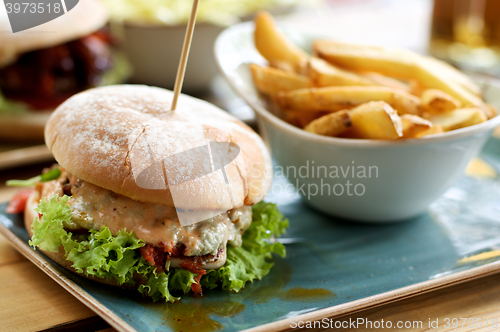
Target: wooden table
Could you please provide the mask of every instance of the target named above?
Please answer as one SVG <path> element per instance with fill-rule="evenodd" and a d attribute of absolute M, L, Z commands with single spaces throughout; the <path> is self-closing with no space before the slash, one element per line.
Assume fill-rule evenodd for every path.
<path fill-rule="evenodd" d="M 0 331 L 61 331 L 65 330 L 80 331 L 114 331 L 107 323 L 73 297 L 20 254 L 7 242 L 6 238 L 0 234 Z M 428 331 L 428 320 L 435 321 L 439 319 L 439 328 L 432 331 L 450 331 L 454 329 L 444 327 L 445 318 L 474 318 L 491 319 L 496 318 L 500 320 L 500 273 L 491 276 L 457 285 L 444 289 L 343 317 L 336 320 L 346 321 L 364 318 L 371 321 L 390 320 L 394 325 L 399 321 L 423 321 L 423 326 L 404 329 L 406 331 Z M 17 189 L 4 187 L 5 180 L 15 178 L 27 178 L 37 175 L 43 167 L 50 164 L 29 166 L 0 172 L 0 203 L 9 200 Z M 474 330 L 468 327 L 457 329 L 461 331 Z M 486 331 L 492 328 L 482 328 L 475 331 Z M 380 329 L 372 328 L 365 331 L 380 331 Z"/>

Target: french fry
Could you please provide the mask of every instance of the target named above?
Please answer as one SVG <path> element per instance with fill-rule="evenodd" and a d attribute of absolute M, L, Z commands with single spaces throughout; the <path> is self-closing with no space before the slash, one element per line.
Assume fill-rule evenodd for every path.
<path fill-rule="evenodd" d="M 315 86 L 321 87 L 334 86 L 373 86 L 380 85 L 374 81 L 351 72 L 343 70 L 334 66 L 322 59 L 315 57 L 311 57 L 309 63 L 309 75 Z"/>
<path fill-rule="evenodd" d="M 347 130 L 351 125 L 351 121 L 347 110 L 344 110 L 337 112 L 326 115 L 314 120 L 307 125 L 304 129 L 309 132 L 327 136 L 337 136 L 341 134 Z"/>
<path fill-rule="evenodd" d="M 276 104 L 283 109 L 310 111 L 321 111 L 321 110 L 333 112 L 354 107 L 372 101 L 385 101 L 398 111 L 401 114 L 420 114 L 420 100 L 416 97 L 409 94 L 403 91 L 386 87 L 371 87 L 349 86 L 347 87 L 330 87 L 303 89 L 277 93 L 275 97 Z"/>
<path fill-rule="evenodd" d="M 434 89 L 428 89 L 422 92 L 421 98 L 422 108 L 426 111 L 432 113 L 440 113 L 450 111 L 461 107 L 461 103 L 459 101 L 448 94 L 440 90 Z"/>
<path fill-rule="evenodd" d="M 374 85 L 386 86 L 389 87 L 406 91 L 406 92 L 411 93 L 410 87 L 409 84 L 407 84 L 401 81 L 381 74 L 374 72 L 362 72 L 357 74 L 368 79 L 374 82 L 375 83 Z"/>
<path fill-rule="evenodd" d="M 403 129 L 403 135 L 401 138 L 405 139 L 408 138 L 416 138 L 430 129 L 434 125 L 429 121 L 427 120 L 415 115 L 406 114 L 401 116 L 401 118 Z"/>
<path fill-rule="evenodd" d="M 414 138 L 421 138 L 427 136 L 439 134 L 445 133 L 441 125 L 435 124 L 433 124 L 432 127 L 425 131 L 419 134 Z"/>
<path fill-rule="evenodd" d="M 374 71 L 389 76 L 404 79 L 416 79 L 422 83 L 427 88 L 439 89 L 447 93 L 457 99 L 465 106 L 478 106 L 489 116 L 488 111 L 480 97 L 465 87 L 463 82 L 458 80 L 459 75 L 454 75 L 450 74 L 451 69 L 434 61 L 407 50 L 393 49 L 371 46 L 364 46 L 321 40 L 314 41 L 314 50 L 315 54 L 331 63 L 351 70 Z"/>
<path fill-rule="evenodd" d="M 292 73 L 269 67 L 264 67 L 254 64 L 250 64 L 250 69 L 255 87 L 261 92 L 268 95 L 273 95 L 281 91 L 287 91 L 311 87 L 312 85 L 311 81 L 305 76 L 299 75 L 295 73 Z"/>
<path fill-rule="evenodd" d="M 403 90 L 409 93 L 409 86 L 401 81 L 373 72 L 361 72 L 357 73 L 341 69 L 318 57 L 311 57 L 309 61 L 309 75 L 316 86 L 320 87 L 335 86 L 385 86 Z"/>
<path fill-rule="evenodd" d="M 488 118 L 489 119 L 490 119 L 498 115 L 498 111 L 493 105 L 487 104 L 486 103 L 486 107 L 488 110 L 487 114 Z"/>
<path fill-rule="evenodd" d="M 408 79 L 414 78 L 414 72 L 415 54 L 405 50 L 384 48 L 380 47 L 350 44 L 331 41 L 329 40 L 316 40 L 313 44 L 314 54 L 319 57 L 335 65 L 352 70 L 374 72 L 393 77 Z"/>
<path fill-rule="evenodd" d="M 389 100 L 389 104 L 395 109 L 397 110 L 399 115 L 408 114 L 421 115 L 421 108 L 420 101 L 415 97 L 410 94 L 402 92 L 394 92 L 392 96 L 392 100 Z M 399 90 L 394 90 L 397 91 Z"/>
<path fill-rule="evenodd" d="M 256 14 L 254 21 L 255 25 L 254 38 L 256 48 L 263 57 L 270 62 L 280 62 L 289 63 L 296 72 L 300 74 L 304 72 L 309 56 L 306 52 L 296 46 L 287 39 L 282 32 L 278 30 L 274 22 L 273 17 L 268 13 L 263 11 Z"/>
<path fill-rule="evenodd" d="M 428 120 L 432 122 L 435 125 L 440 125 L 445 132 L 470 126 L 481 123 L 487 120 L 487 118 L 482 111 L 482 110 L 476 107 L 466 108 L 457 109 L 450 111 L 444 113 L 434 114 L 428 117 Z"/>
<path fill-rule="evenodd" d="M 419 81 L 415 79 L 411 79 L 410 81 L 409 79 L 409 93 L 419 97 L 421 97 L 422 94 L 426 89 Z"/>
<path fill-rule="evenodd" d="M 393 108 L 388 103 L 377 101 L 379 102 L 370 102 L 359 106 L 353 109 L 349 112 L 352 128 L 349 133 L 354 137 L 366 139 L 387 139 L 391 140 L 400 138 L 403 134 L 403 127 L 401 119 Z"/>
<path fill-rule="evenodd" d="M 282 119 L 292 125 L 297 127 L 302 128 L 302 126 L 299 120 L 298 113 L 299 112 L 283 112 L 283 114 L 281 117 Z"/>
<path fill-rule="evenodd" d="M 269 62 L 269 67 L 279 69 L 287 72 L 294 73 L 295 73 L 295 71 L 291 64 L 287 62 L 272 60 L 270 61 Z"/>
<path fill-rule="evenodd" d="M 286 111 L 285 113 L 287 118 L 293 118 L 294 120 L 297 124 L 297 126 L 301 128 L 305 128 L 308 124 L 315 120 L 319 118 L 327 115 L 331 113 L 332 112 L 318 111 L 313 112 L 293 111 Z"/>
<path fill-rule="evenodd" d="M 482 95 L 480 87 L 476 84 L 468 77 L 464 74 L 449 64 L 443 61 L 436 59 L 432 57 L 422 57 L 425 61 L 430 62 L 429 66 L 433 67 L 436 72 L 440 75 L 448 76 L 451 79 L 465 88 L 472 93 L 478 96 Z"/>

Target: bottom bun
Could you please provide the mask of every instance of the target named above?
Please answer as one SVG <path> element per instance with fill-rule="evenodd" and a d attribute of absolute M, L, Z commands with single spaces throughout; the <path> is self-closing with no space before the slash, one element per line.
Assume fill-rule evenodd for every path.
<path fill-rule="evenodd" d="M 77 272 L 72 266 L 73 262 L 66 260 L 66 256 L 64 248 L 61 245 L 58 252 L 53 252 L 44 250 L 37 248 L 39 250 L 48 257 L 52 260 L 66 269 L 85 278 L 89 279 L 105 284 L 114 286 L 118 286 L 124 288 L 137 288 L 140 284 L 139 282 L 134 286 L 127 285 L 129 286 L 120 285 L 113 279 L 106 279 L 90 276 L 92 275 L 87 276 L 83 273 Z M 35 219 L 39 218 L 37 213 L 34 209 L 37 207 L 39 200 L 39 193 L 35 190 L 29 197 L 25 206 L 24 219 L 26 230 L 28 231 L 30 238 L 33 236 L 32 225 Z"/>
<path fill-rule="evenodd" d="M 51 111 L 41 111 L 37 112 L 30 112 L 22 114 L 0 114 L 0 139 L 16 142 L 43 142 L 44 138 L 44 128 L 47 121 L 52 113 Z"/>

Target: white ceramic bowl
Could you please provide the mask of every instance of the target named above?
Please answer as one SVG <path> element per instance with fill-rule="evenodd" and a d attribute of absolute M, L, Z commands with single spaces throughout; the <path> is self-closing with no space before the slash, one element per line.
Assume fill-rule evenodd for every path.
<path fill-rule="evenodd" d="M 233 88 L 256 112 L 260 129 L 280 167 L 277 174 L 286 176 L 302 196 L 307 204 L 325 213 L 349 219 L 367 222 L 387 222 L 404 220 L 425 212 L 430 203 L 440 196 L 462 175 L 468 163 L 481 149 L 495 127 L 500 126 L 500 116 L 478 125 L 420 139 L 395 141 L 359 140 L 327 137 L 312 134 L 288 124 L 268 111 L 265 104 L 253 85 L 247 63 L 266 63 L 253 45 L 253 22 L 239 24 L 227 29 L 218 37 L 215 47 L 215 57 L 220 70 Z M 482 83 L 486 101 L 500 108 L 500 86 L 492 81 Z M 301 47 L 308 50 L 316 37 L 298 34 L 285 29 L 285 34 Z M 277 192 L 281 189 L 272 188 Z"/>
<path fill-rule="evenodd" d="M 134 71 L 130 82 L 158 86 L 173 89 L 187 25 L 169 26 L 162 26 L 131 24 L 127 23 L 123 27 L 123 39 L 120 46 L 133 66 Z M 224 28 L 206 23 L 198 23 L 194 33 L 183 86 L 183 92 L 199 92 L 208 88 L 210 81 L 217 75 L 217 70 L 213 56 L 213 45 L 217 36 Z"/>

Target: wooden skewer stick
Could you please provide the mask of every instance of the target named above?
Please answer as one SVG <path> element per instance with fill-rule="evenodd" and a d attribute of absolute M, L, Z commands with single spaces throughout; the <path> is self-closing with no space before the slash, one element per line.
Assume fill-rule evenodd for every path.
<path fill-rule="evenodd" d="M 171 108 L 172 111 L 176 110 L 178 98 L 180 94 L 184 79 L 186 68 L 189 52 L 191 46 L 194 29 L 195 25 L 199 2 L 199 0 L 193 0 L 193 4 L 192 9 L 188 23 L 183 45 L 180 62 L 178 67 L 174 89 L 174 95 Z"/>

